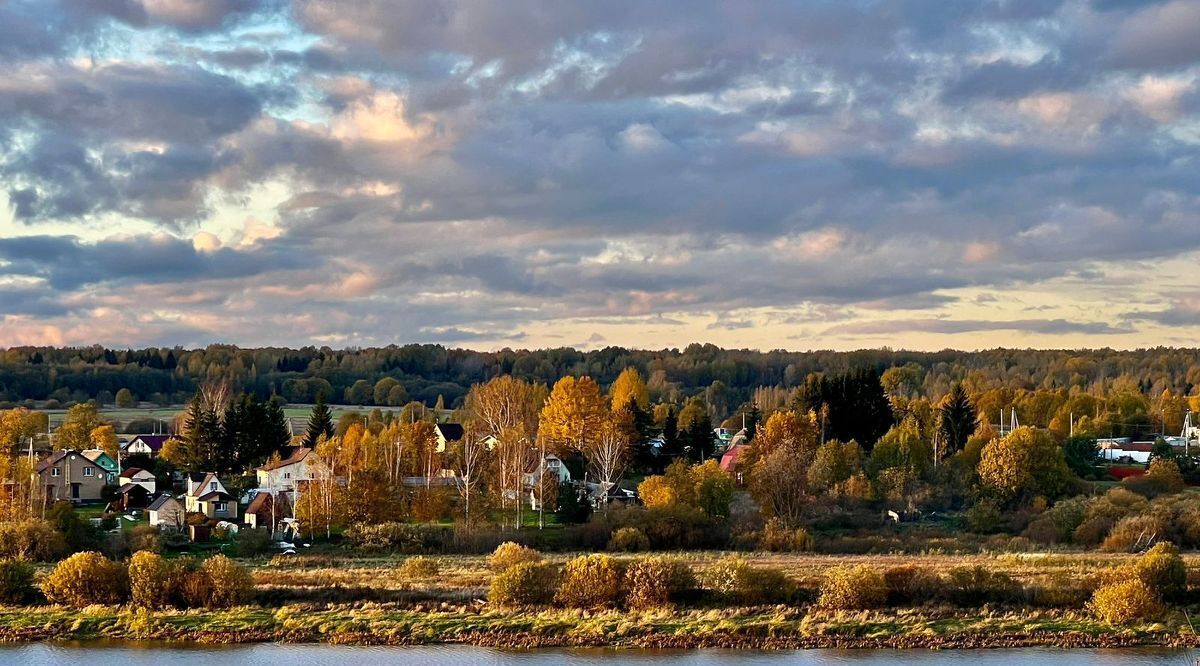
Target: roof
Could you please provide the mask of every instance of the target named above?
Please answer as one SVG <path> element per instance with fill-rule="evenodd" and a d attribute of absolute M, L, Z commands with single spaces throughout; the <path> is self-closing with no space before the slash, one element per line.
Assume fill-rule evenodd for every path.
<path fill-rule="evenodd" d="M 127 483 L 118 488 L 118 493 L 122 494 L 126 494 L 133 491 L 138 490 L 145 493 L 149 493 L 144 487 L 139 484 L 135 483 Z"/>
<path fill-rule="evenodd" d="M 137 435 L 130 440 L 130 444 L 140 440 L 153 452 L 159 452 L 166 441 L 172 437 L 171 435 L 161 434 L 147 434 L 145 435 Z"/>
<path fill-rule="evenodd" d="M 216 500 L 222 500 L 222 501 L 231 499 L 231 496 L 227 493 L 219 491 L 213 491 L 203 495 L 198 498 L 198 501 L 206 502 Z"/>
<path fill-rule="evenodd" d="M 218 476 L 214 473 L 197 473 L 193 472 L 188 474 L 189 484 L 189 490 L 188 495 L 195 496 L 195 493 L 205 492 L 205 489 L 210 485 L 210 480 L 216 482 L 222 487 L 224 487 Z"/>
<path fill-rule="evenodd" d="M 740 444 L 735 444 L 721 457 L 720 464 L 720 468 L 725 471 L 729 472 L 733 472 L 739 462 L 740 458 L 748 448 L 748 445 Z"/>
<path fill-rule="evenodd" d="M 464 432 L 463 424 L 455 423 L 438 423 L 435 427 L 441 435 L 447 441 L 456 441 L 462 439 Z"/>
<path fill-rule="evenodd" d="M 285 458 L 273 463 L 268 463 L 258 469 L 264 471 L 272 471 L 284 467 L 300 463 L 312 452 L 312 448 L 302 447 L 293 447 L 291 453 Z"/>
<path fill-rule="evenodd" d="M 272 501 L 272 492 L 259 492 L 253 498 L 244 513 L 247 515 L 256 515 L 260 513 L 270 513 Z M 290 513 L 290 503 L 286 495 L 281 494 L 278 498 L 278 514 L 284 514 Z"/>
<path fill-rule="evenodd" d="M 111 458 L 103 449 L 88 449 L 81 452 L 82 456 L 93 462 L 97 462 L 102 457 L 107 457 L 111 462 Z"/>
<path fill-rule="evenodd" d="M 38 463 L 35 470 L 39 473 L 62 461 L 66 457 L 71 454 L 79 455 L 82 460 L 88 464 L 98 468 L 103 469 L 90 460 L 73 450 L 65 450 L 65 449 L 53 453 L 49 456 Z"/>
<path fill-rule="evenodd" d="M 131 478 L 140 473 L 149 474 L 151 478 L 155 478 L 155 475 L 147 470 L 137 467 L 125 468 L 121 473 L 121 478 Z"/>
<path fill-rule="evenodd" d="M 174 497 L 169 494 L 162 494 L 149 505 L 148 510 L 160 510 L 168 501 L 172 501 L 179 505 L 179 502 Z"/>

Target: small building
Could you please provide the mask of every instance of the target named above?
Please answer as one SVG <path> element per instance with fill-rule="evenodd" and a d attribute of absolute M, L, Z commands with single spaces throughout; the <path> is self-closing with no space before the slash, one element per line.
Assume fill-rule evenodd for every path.
<path fill-rule="evenodd" d="M 127 511 L 133 509 L 137 509 L 146 508 L 151 502 L 152 493 L 139 483 L 127 482 L 122 485 L 118 490 L 118 496 L 114 503 L 121 510 Z"/>
<path fill-rule="evenodd" d="M 164 493 L 150 503 L 148 508 L 149 524 L 163 529 L 182 530 L 186 524 L 186 510 L 171 494 Z"/>
<path fill-rule="evenodd" d="M 256 469 L 256 479 L 260 488 L 276 492 L 294 492 L 298 482 L 313 480 L 326 473 L 328 466 L 308 447 L 293 447 L 285 458 L 265 465 Z"/>
<path fill-rule="evenodd" d="M 120 474 L 120 483 L 123 487 L 128 484 L 134 484 L 143 487 L 149 495 L 153 495 L 156 490 L 156 478 L 154 474 L 142 468 L 133 467 L 123 470 Z"/>
<path fill-rule="evenodd" d="M 50 503 L 55 501 L 66 500 L 73 502 L 97 502 L 101 500 L 102 490 L 107 483 L 107 471 L 75 450 L 62 450 L 52 454 L 37 464 L 36 469 L 46 490 L 46 501 Z"/>
<path fill-rule="evenodd" d="M 719 463 L 721 469 L 731 474 L 736 474 L 738 471 L 738 467 L 741 457 L 750 446 L 742 443 L 737 443 L 732 446 L 722 455 Z"/>
<path fill-rule="evenodd" d="M 236 521 L 238 517 L 238 505 L 236 501 L 229 493 L 215 473 L 205 473 L 203 474 L 189 474 L 187 482 L 187 492 L 185 498 L 185 509 L 190 513 L 200 513 L 211 519 Z"/>
<path fill-rule="evenodd" d="M 438 443 L 436 450 L 439 453 L 444 453 L 448 445 L 462 439 L 464 435 L 464 429 L 462 425 L 458 423 L 439 423 L 435 425 L 435 432 Z"/>
<path fill-rule="evenodd" d="M 254 497 L 245 511 L 244 522 L 252 528 L 266 528 L 271 529 L 281 521 L 294 517 L 292 505 L 287 493 L 273 493 L 269 491 L 260 491 Z"/>
<path fill-rule="evenodd" d="M 570 471 L 560 458 L 552 454 L 546 454 L 544 461 L 544 467 L 535 460 L 526 473 L 524 483 L 531 488 L 537 484 L 539 473 L 543 470 L 547 473 L 557 476 L 559 485 L 572 482 L 572 477 Z"/>
<path fill-rule="evenodd" d="M 81 452 L 80 454 L 105 470 L 106 474 L 105 481 L 107 485 L 116 485 L 118 482 L 118 477 L 119 471 L 117 462 L 102 449 L 88 449 Z"/>
<path fill-rule="evenodd" d="M 173 437 L 170 435 L 160 434 L 135 435 L 124 448 L 125 455 L 141 454 L 153 457 L 158 455 L 166 441 Z"/>

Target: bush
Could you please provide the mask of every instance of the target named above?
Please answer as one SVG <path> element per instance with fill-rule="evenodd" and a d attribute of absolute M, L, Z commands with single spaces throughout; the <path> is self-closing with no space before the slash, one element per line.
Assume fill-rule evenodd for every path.
<path fill-rule="evenodd" d="M 122 564 L 109 560 L 97 552 L 88 551 L 75 554 L 59 563 L 42 583 L 42 590 L 48 600 L 54 603 L 79 607 L 95 604 L 109 605 L 122 603 L 128 595 L 128 581 L 126 568 Z"/>
<path fill-rule="evenodd" d="M 62 535 L 49 522 L 38 520 L 28 520 L 20 522 L 0 523 L 0 558 L 16 558 L 37 561 L 50 561 L 61 557 L 66 551 L 66 544 Z"/>
<path fill-rule="evenodd" d="M 969 607 L 990 603 L 1010 601 L 1020 592 L 1019 586 L 1007 574 L 991 571 L 981 565 L 955 567 L 949 571 L 944 582 L 943 590 L 948 600 L 960 606 Z"/>
<path fill-rule="evenodd" d="M 628 565 L 625 574 L 626 604 L 631 608 L 651 608 L 665 606 L 677 600 L 679 596 L 694 588 L 696 584 L 696 579 L 691 569 L 685 563 L 674 558 L 660 556 L 636 559 Z"/>
<path fill-rule="evenodd" d="M 1179 549 L 1169 542 L 1160 542 L 1136 560 L 1131 566 L 1133 574 L 1161 598 L 1169 600 L 1180 597 L 1187 587 L 1187 569 L 1179 553 Z"/>
<path fill-rule="evenodd" d="M 271 547 L 271 536 L 266 529 L 244 528 L 238 532 L 237 541 L 237 552 L 240 557 L 253 557 L 261 555 L 270 551 Z"/>
<path fill-rule="evenodd" d="M 132 552 L 147 551 L 155 553 L 161 553 L 163 546 L 159 535 L 159 531 L 157 527 L 146 525 L 139 525 L 132 530 L 129 540 L 129 547 Z"/>
<path fill-rule="evenodd" d="M 568 562 L 563 569 L 561 581 L 555 597 L 555 602 L 568 607 L 587 608 L 614 606 L 619 602 L 622 593 L 623 567 L 616 559 L 607 555 L 594 554 L 578 557 Z"/>
<path fill-rule="evenodd" d="M 824 608 L 839 610 L 862 610 L 880 607 L 886 602 L 888 590 L 883 576 L 867 564 L 852 567 L 842 566 L 830 570 L 822 580 L 818 605 Z"/>
<path fill-rule="evenodd" d="M 248 569 L 224 555 L 218 555 L 206 560 L 201 568 L 210 587 L 205 606 L 213 608 L 231 607 L 244 604 L 250 600 L 254 589 L 252 577 Z"/>
<path fill-rule="evenodd" d="M 497 572 L 501 572 L 519 564 L 541 562 L 542 556 L 538 551 L 513 542 L 504 542 L 498 546 L 487 559 L 488 567 Z"/>
<path fill-rule="evenodd" d="M 1160 599 L 1146 583 L 1138 578 L 1103 586 L 1096 590 L 1088 604 L 1088 608 L 1101 619 L 1111 624 L 1120 624 L 1140 619 L 1153 619 L 1162 613 L 1163 609 Z"/>
<path fill-rule="evenodd" d="M 1100 546 L 1101 550 L 1109 552 L 1131 552 L 1148 546 L 1163 538 L 1167 532 L 1166 526 L 1156 517 L 1151 515 L 1139 515 L 1125 517 L 1118 521 Z"/>
<path fill-rule="evenodd" d="M 760 547 L 764 550 L 780 552 L 807 552 L 813 550 L 813 540 L 808 531 L 803 528 L 789 529 L 783 522 L 776 518 L 772 518 L 765 525 L 760 542 Z"/>
<path fill-rule="evenodd" d="M 171 605 L 172 591 L 172 566 L 161 555 L 147 550 L 142 550 L 134 553 L 129 562 L 128 571 L 131 601 L 134 605 L 146 608 L 162 608 Z"/>
<path fill-rule="evenodd" d="M 357 524 L 346 530 L 345 536 L 354 546 L 367 551 L 388 551 L 393 550 L 405 553 L 422 553 L 427 551 L 426 542 L 426 533 L 418 526 L 405 523 L 391 522 L 376 524 Z"/>
<path fill-rule="evenodd" d="M 19 604 L 24 603 L 32 598 L 34 593 L 33 579 L 34 575 L 34 568 L 30 563 L 20 560 L 5 559 L 0 561 L 0 603 L 7 604 Z"/>
<path fill-rule="evenodd" d="M 650 543 L 648 538 L 640 529 L 633 527 L 623 527 L 614 531 L 610 540 L 607 546 L 607 550 L 622 552 L 640 552 L 650 550 Z"/>
<path fill-rule="evenodd" d="M 402 577 L 412 579 L 426 579 L 435 577 L 439 574 L 440 568 L 438 562 L 434 559 L 423 556 L 414 556 L 406 559 L 399 568 L 399 573 Z"/>
<path fill-rule="evenodd" d="M 735 555 L 729 555 L 711 566 L 705 574 L 705 583 L 710 589 L 729 600 L 748 605 L 785 602 L 791 599 L 795 591 L 795 585 L 782 571 L 772 568 L 761 568 L 753 567 L 740 557 Z"/>
<path fill-rule="evenodd" d="M 994 501 L 985 500 L 977 503 L 964 512 L 964 520 L 969 531 L 981 534 L 993 534 L 1004 529 L 1004 518 L 998 505 Z"/>
<path fill-rule="evenodd" d="M 889 568 L 884 572 L 883 577 L 889 602 L 898 605 L 919 605 L 931 601 L 939 594 L 941 586 L 941 580 L 936 574 L 923 567 L 912 565 L 902 565 Z"/>
<path fill-rule="evenodd" d="M 509 567 L 493 577 L 488 596 L 489 602 L 500 606 L 518 606 L 541 605 L 550 603 L 555 596 L 558 574 L 555 568 L 546 563 L 526 561 Z"/>

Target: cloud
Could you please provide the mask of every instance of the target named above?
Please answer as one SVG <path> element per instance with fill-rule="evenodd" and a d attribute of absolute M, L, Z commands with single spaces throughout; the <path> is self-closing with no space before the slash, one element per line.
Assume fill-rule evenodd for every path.
<path fill-rule="evenodd" d="M 1069 334 L 1103 335 L 1128 334 L 1132 329 L 1103 322 L 1078 322 L 1059 319 L 985 320 L 929 319 L 910 319 L 906 320 L 872 321 L 842 324 L 828 328 L 821 334 L 828 336 L 852 335 L 857 336 L 882 336 L 907 332 L 943 334 L 954 334 L 1008 330 L 1054 336 Z"/>

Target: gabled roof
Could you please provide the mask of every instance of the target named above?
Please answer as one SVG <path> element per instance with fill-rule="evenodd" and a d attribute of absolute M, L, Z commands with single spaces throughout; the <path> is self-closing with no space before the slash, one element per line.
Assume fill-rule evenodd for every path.
<path fill-rule="evenodd" d="M 140 491 L 144 493 L 149 493 L 149 491 L 139 484 L 135 483 L 127 483 L 118 488 L 118 493 L 122 494 L 126 494 L 133 491 Z"/>
<path fill-rule="evenodd" d="M 195 482 L 194 486 L 191 486 L 188 494 L 194 496 L 198 493 L 211 492 L 207 490 L 210 483 L 214 481 L 218 483 L 220 487 L 224 487 L 218 476 L 214 473 L 189 473 L 189 480 Z M 197 476 L 200 476 L 199 481 L 195 481 Z"/>
<path fill-rule="evenodd" d="M 199 497 L 198 496 L 198 501 L 206 502 L 216 500 L 222 500 L 222 501 L 231 499 L 231 496 L 227 493 L 219 491 L 213 491 Z"/>
<path fill-rule="evenodd" d="M 137 467 L 125 468 L 121 473 L 121 478 L 131 478 L 140 473 L 144 473 L 150 475 L 151 478 L 155 478 L 155 475 L 147 470 Z"/>
<path fill-rule="evenodd" d="M 88 449 L 81 452 L 81 455 L 89 460 L 98 464 L 98 461 L 102 458 L 108 458 L 110 462 L 113 462 L 111 457 L 102 449 Z"/>
<path fill-rule="evenodd" d="M 139 435 L 135 436 L 130 440 L 130 444 L 140 440 L 152 451 L 156 453 L 160 451 L 165 442 L 173 436 L 162 434 L 147 434 L 145 435 Z"/>
<path fill-rule="evenodd" d="M 271 471 L 299 463 L 305 459 L 313 450 L 306 447 L 292 447 L 292 450 L 287 457 L 273 463 L 268 463 L 258 469 L 264 471 Z"/>
<path fill-rule="evenodd" d="M 148 510 L 159 510 L 169 501 L 175 502 L 179 506 L 179 502 L 174 497 L 169 494 L 162 494 L 149 505 Z"/>
<path fill-rule="evenodd" d="M 40 473 L 57 464 L 69 455 L 79 455 L 82 460 L 87 464 L 102 470 L 103 469 L 90 460 L 73 450 L 65 450 L 65 449 L 53 453 L 49 456 L 38 463 L 35 470 Z"/>
<path fill-rule="evenodd" d="M 738 464 L 740 458 L 749 447 L 744 444 L 736 444 L 728 449 L 721 459 L 719 464 L 721 469 L 728 472 L 733 472 Z"/>
<path fill-rule="evenodd" d="M 277 516 L 283 516 L 291 513 L 290 501 L 286 495 L 281 494 L 273 501 L 271 492 L 259 492 L 254 497 L 248 506 L 244 513 L 247 515 L 268 514 L 271 512 L 271 506 L 273 502 L 277 502 L 276 513 Z"/>
<path fill-rule="evenodd" d="M 457 441 L 463 438 L 464 433 L 464 429 L 462 425 L 458 423 L 440 423 L 435 426 L 437 430 L 446 441 Z"/>

